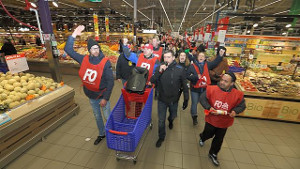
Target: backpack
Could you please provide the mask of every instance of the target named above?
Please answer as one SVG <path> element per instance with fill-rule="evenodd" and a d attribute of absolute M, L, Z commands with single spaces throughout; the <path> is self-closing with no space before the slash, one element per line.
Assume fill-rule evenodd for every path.
<path fill-rule="evenodd" d="M 125 87 L 126 91 L 128 91 L 130 93 L 136 93 L 143 94 L 145 90 L 147 80 L 149 72 L 148 73 L 148 69 L 140 67 L 134 67 L 132 70 L 131 75 L 130 75 Z"/>

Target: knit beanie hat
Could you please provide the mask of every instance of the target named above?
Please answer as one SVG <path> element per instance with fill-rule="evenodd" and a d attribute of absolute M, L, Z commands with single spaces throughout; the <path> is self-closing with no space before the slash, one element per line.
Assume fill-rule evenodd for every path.
<path fill-rule="evenodd" d="M 101 49 L 99 45 L 96 41 L 92 39 L 88 39 L 87 43 L 88 51 L 90 51 L 91 47 L 95 45 L 97 45 L 101 51 Z"/>
<path fill-rule="evenodd" d="M 229 72 L 225 74 L 229 74 L 227 75 L 231 76 L 232 80 L 232 82 L 235 82 L 236 81 L 236 77 L 234 73 L 232 72 Z"/>

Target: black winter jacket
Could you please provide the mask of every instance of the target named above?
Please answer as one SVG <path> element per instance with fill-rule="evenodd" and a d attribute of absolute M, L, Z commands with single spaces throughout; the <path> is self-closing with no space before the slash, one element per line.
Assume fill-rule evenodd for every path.
<path fill-rule="evenodd" d="M 189 92 L 187 84 L 185 83 L 186 77 L 185 70 L 181 66 L 176 63 L 176 61 L 173 61 L 164 72 L 160 73 L 159 71 L 159 67 L 156 68 L 154 75 L 150 78 L 151 83 L 157 84 L 157 88 L 159 93 L 158 100 L 159 100 L 167 104 L 178 102 L 181 93 L 180 90 L 182 87 L 184 95 L 184 100 L 188 101 L 189 97 Z"/>
<path fill-rule="evenodd" d="M 127 81 L 129 77 L 131 74 L 132 69 L 135 67 L 135 64 L 130 61 L 125 57 L 123 53 L 121 53 L 118 59 L 116 67 L 116 79 L 125 79 Z"/>

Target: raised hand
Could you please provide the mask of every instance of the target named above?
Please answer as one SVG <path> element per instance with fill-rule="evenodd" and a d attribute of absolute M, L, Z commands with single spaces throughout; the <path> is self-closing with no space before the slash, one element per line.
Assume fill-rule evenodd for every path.
<path fill-rule="evenodd" d="M 76 36 L 78 36 L 79 34 L 79 37 L 82 33 L 82 31 L 86 28 L 82 25 L 79 25 L 74 31 L 72 34 L 72 37 L 76 38 Z"/>

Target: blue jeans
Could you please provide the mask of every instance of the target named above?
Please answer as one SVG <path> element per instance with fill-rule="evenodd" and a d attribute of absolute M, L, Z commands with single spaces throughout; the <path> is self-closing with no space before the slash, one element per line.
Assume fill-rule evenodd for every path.
<path fill-rule="evenodd" d="M 102 99 L 91 99 L 89 100 L 92 107 L 94 116 L 95 116 L 96 122 L 99 132 L 99 136 L 104 136 L 105 134 L 105 129 L 102 114 L 101 116 L 101 112 L 100 103 Z M 108 100 L 106 105 L 102 108 L 104 116 L 105 119 L 107 120 L 109 116 L 110 112 L 110 103 Z"/>
<path fill-rule="evenodd" d="M 200 93 L 191 91 L 191 98 L 192 102 L 191 107 L 191 116 L 197 116 L 197 106 L 200 101 L 200 96 L 203 92 Z"/>
<path fill-rule="evenodd" d="M 166 117 L 167 108 L 169 108 L 169 112 L 170 112 L 168 119 L 169 122 L 173 122 L 173 121 L 177 116 L 178 102 L 167 104 L 159 100 L 158 101 L 158 120 L 159 134 L 159 138 L 164 140 L 164 139 L 166 135 L 165 123 Z"/>

